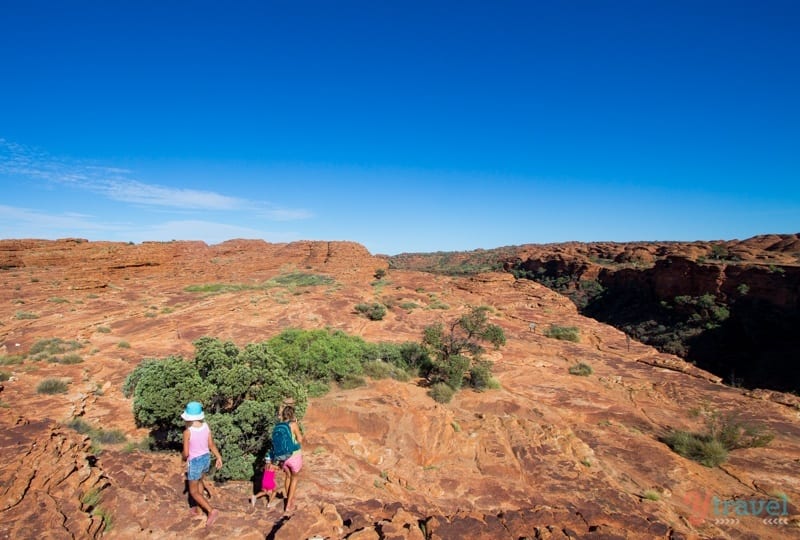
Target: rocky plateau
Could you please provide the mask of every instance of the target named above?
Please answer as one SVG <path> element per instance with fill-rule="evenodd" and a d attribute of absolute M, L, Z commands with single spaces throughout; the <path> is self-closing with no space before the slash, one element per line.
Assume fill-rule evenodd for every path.
<path fill-rule="evenodd" d="M 211 246 L 198 241 L 132 244 L 65 240 L 0 240 L 0 371 L 7 374 L 0 391 L 0 538 L 142 538 L 409 539 L 728 538 L 743 539 L 800 538 L 800 399 L 789 393 L 726 386 L 719 377 L 627 337 L 622 331 L 581 315 L 570 300 L 537 283 L 500 271 L 460 277 L 389 267 L 389 260 L 351 242 L 300 242 L 280 244 L 238 239 Z M 492 323 L 502 326 L 508 344 L 489 353 L 501 389 L 476 392 L 462 389 L 448 405 L 432 401 L 420 381 L 370 380 L 365 388 L 337 389 L 311 401 L 302 422 L 307 437 L 296 512 L 285 517 L 278 508 L 250 507 L 251 482 L 230 482 L 216 486 L 214 500 L 222 515 L 210 530 L 189 513 L 178 453 L 145 451 L 135 445 L 149 436 L 133 422 L 132 402 L 121 393 L 124 379 L 142 359 L 194 354 L 193 341 L 207 335 L 241 345 L 265 340 L 287 328 L 334 328 L 374 341 L 419 341 L 425 325 L 451 321 L 475 306 L 490 306 Z M 710 468 L 677 455 L 660 439 L 671 429 L 702 431 L 700 410 L 733 415 L 771 430 L 775 437 L 766 447 L 735 449 L 721 466 Z M 36 342 L 53 338 L 80 341 L 82 362 L 71 364 L 33 360 L 26 355 Z M 290 271 L 327 275 L 335 281 L 328 285 L 257 287 Z M 67 426 L 75 417 L 106 430 L 122 430 L 128 442 L 101 444 Z M 746 255 L 769 264 L 797 265 L 792 249 L 766 242 Z M 550 325 L 577 326 L 581 336 L 577 343 L 548 338 L 542 331 Z M 383 320 L 371 321 L 354 311 L 355 304 L 378 301 L 390 307 Z M 66 394 L 38 394 L 36 385 L 50 377 L 69 381 Z M 618 251 L 642 258 L 661 247 L 627 247 Z M 592 374 L 583 378 L 568 372 L 578 361 L 592 366 Z M 759 501 L 780 504 L 777 519 L 765 513 Z M 202 291 L 209 284 L 232 285 L 214 294 Z M 679 244 L 667 245 L 686 256 Z"/>

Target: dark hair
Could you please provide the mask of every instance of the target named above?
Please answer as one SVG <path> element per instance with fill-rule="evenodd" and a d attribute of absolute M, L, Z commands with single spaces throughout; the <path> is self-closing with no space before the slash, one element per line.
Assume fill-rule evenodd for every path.
<path fill-rule="evenodd" d="M 290 406 L 286 406 L 283 410 L 281 414 L 282 420 L 285 421 L 291 421 L 295 419 L 295 411 L 294 407 Z"/>

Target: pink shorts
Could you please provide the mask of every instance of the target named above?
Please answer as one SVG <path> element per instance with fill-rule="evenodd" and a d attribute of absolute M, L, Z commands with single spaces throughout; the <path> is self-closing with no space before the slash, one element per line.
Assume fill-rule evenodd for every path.
<path fill-rule="evenodd" d="M 301 470 L 303 465 L 302 452 L 298 452 L 285 461 L 283 465 L 283 469 L 289 469 L 293 473 L 297 473 Z"/>

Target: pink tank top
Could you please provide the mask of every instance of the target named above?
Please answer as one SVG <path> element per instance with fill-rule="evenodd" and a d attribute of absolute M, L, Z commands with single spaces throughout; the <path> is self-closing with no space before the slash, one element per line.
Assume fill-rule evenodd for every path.
<path fill-rule="evenodd" d="M 190 433 L 188 459 L 192 459 L 203 455 L 209 453 L 209 445 L 208 443 L 210 430 L 208 424 L 204 422 L 200 427 L 189 426 Z"/>

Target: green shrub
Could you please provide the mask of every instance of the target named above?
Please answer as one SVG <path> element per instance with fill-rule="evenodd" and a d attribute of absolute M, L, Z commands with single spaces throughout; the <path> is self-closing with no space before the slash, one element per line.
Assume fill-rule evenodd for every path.
<path fill-rule="evenodd" d="M 24 356 L 17 354 L 13 354 L 11 355 L 6 355 L 0 356 L 0 365 L 12 365 L 21 364 L 24 360 Z"/>
<path fill-rule="evenodd" d="M 414 302 L 402 302 L 399 307 L 407 311 L 411 311 L 420 307 L 419 306 L 418 304 Z"/>
<path fill-rule="evenodd" d="M 11 373 L 6 371 L 0 371 L 0 382 L 9 380 L 10 376 L 11 378 Z"/>
<path fill-rule="evenodd" d="M 83 344 L 74 340 L 66 341 L 60 338 L 50 338 L 36 341 L 31 347 L 29 351 L 29 355 L 38 356 L 41 358 L 58 354 L 74 351 L 83 347 Z"/>
<path fill-rule="evenodd" d="M 573 326 L 568 326 L 550 325 L 549 328 L 545 329 L 544 334 L 546 337 L 573 342 L 579 342 L 580 340 L 578 327 Z"/>
<path fill-rule="evenodd" d="M 404 368 L 388 361 L 378 360 L 368 360 L 363 365 L 363 371 L 366 376 L 376 380 L 390 378 L 404 382 L 409 380 L 410 376 L 408 372 L 409 368 Z"/>
<path fill-rule="evenodd" d="M 725 461 L 728 451 L 720 441 L 705 435 L 700 435 L 683 431 L 672 431 L 664 438 L 664 442 L 674 451 L 680 455 L 698 462 L 707 467 L 715 467 Z"/>
<path fill-rule="evenodd" d="M 744 448 L 762 447 L 768 445 L 774 437 L 766 428 L 741 422 L 732 416 L 722 417 L 715 411 L 702 411 L 706 418 L 706 432 L 701 434 L 677 430 L 670 431 L 662 440 L 674 451 L 680 455 L 696 461 L 708 467 L 714 467 L 725 461 L 729 451 Z"/>
<path fill-rule="evenodd" d="M 379 303 L 374 303 L 370 304 L 360 303 L 355 306 L 355 310 L 356 312 L 365 316 L 369 319 L 375 321 L 383 319 L 386 314 L 386 307 Z"/>
<path fill-rule="evenodd" d="M 743 296 L 747 295 L 750 289 L 749 285 L 745 284 L 746 283 L 742 283 L 738 285 L 736 290 L 739 294 Z"/>
<path fill-rule="evenodd" d="M 312 381 L 306 384 L 307 391 L 308 397 L 320 397 L 326 395 L 330 390 L 330 385 L 324 382 L 318 381 Z"/>
<path fill-rule="evenodd" d="M 123 348 L 127 349 L 131 348 L 131 346 L 129 342 L 127 341 L 121 341 L 117 344 L 118 348 Z"/>
<path fill-rule="evenodd" d="M 372 360 L 364 363 L 363 368 L 364 374 L 373 379 L 383 379 L 390 378 L 393 368 L 393 366 L 387 362 L 382 361 Z"/>
<path fill-rule="evenodd" d="M 440 403 L 449 403 L 457 391 L 445 383 L 441 382 L 431 386 L 428 393 L 434 400 Z"/>
<path fill-rule="evenodd" d="M 112 329 L 106 326 L 99 326 L 101 327 L 97 327 L 96 331 L 102 333 L 110 333 Z"/>
<path fill-rule="evenodd" d="M 29 312 L 25 312 L 19 311 L 15 313 L 15 318 L 19 320 L 30 319 L 38 319 L 39 317 L 37 314 Z"/>
<path fill-rule="evenodd" d="M 379 280 L 386 276 L 386 270 L 382 268 L 379 268 L 375 270 L 374 275 L 375 279 Z"/>
<path fill-rule="evenodd" d="M 83 507 L 88 511 L 90 511 L 99 504 L 102 498 L 102 494 L 98 488 L 93 488 L 86 492 L 80 497 L 80 501 Z"/>
<path fill-rule="evenodd" d="M 61 357 L 55 356 L 48 359 L 50 362 L 54 362 L 68 365 L 81 363 L 85 360 L 78 354 L 72 353 L 73 354 L 68 354 Z"/>
<path fill-rule="evenodd" d="M 582 376 L 588 376 L 592 374 L 593 370 L 589 364 L 583 363 L 577 363 L 569 368 L 569 373 L 573 375 Z"/>
<path fill-rule="evenodd" d="M 66 426 L 81 434 L 88 434 L 93 430 L 92 426 L 81 417 L 75 417 L 66 423 Z"/>
<path fill-rule="evenodd" d="M 406 372 L 416 370 L 430 360 L 424 347 L 417 343 L 389 344 L 369 344 L 359 337 L 330 329 L 306 330 L 288 329 L 266 341 L 252 344 L 241 349 L 232 343 L 208 337 L 195 341 L 195 356 L 189 360 L 173 356 L 162 359 L 144 359 L 126 378 L 122 388 L 124 396 L 133 398 L 134 417 L 138 426 L 151 428 L 154 448 L 179 448 L 184 425 L 179 414 L 188 401 L 203 402 L 207 419 L 224 459 L 224 467 L 212 473 L 217 480 L 252 478 L 254 465 L 269 448 L 271 430 L 281 404 L 288 396 L 295 400 L 297 417 L 302 419 L 308 396 L 323 396 L 334 382 L 345 388 L 364 385 L 365 364 L 371 374 L 387 373 L 401 380 L 408 377 Z"/>
<path fill-rule="evenodd" d="M 643 498 L 647 500 L 654 501 L 659 501 L 661 497 L 661 495 L 658 491 L 654 490 L 646 490 L 643 495 Z"/>
<path fill-rule="evenodd" d="M 492 366 L 491 362 L 487 360 L 478 360 L 469 368 L 469 386 L 477 390 L 484 390 L 492 387 L 492 374 L 491 370 Z"/>
<path fill-rule="evenodd" d="M 491 363 L 483 359 L 484 349 L 480 342 L 487 342 L 498 348 L 506 343 L 506 338 L 501 327 L 489 323 L 487 316 L 489 309 L 486 306 L 475 308 L 452 323 L 447 330 L 441 322 L 424 328 L 422 343 L 428 352 L 430 360 L 419 366 L 421 375 L 425 377 L 433 384 L 443 382 L 455 390 L 460 389 L 465 382 L 477 390 L 488 388 L 491 380 Z"/>
<path fill-rule="evenodd" d="M 68 382 L 65 380 L 54 378 L 49 378 L 40 382 L 37 387 L 37 393 L 44 394 L 53 394 L 66 393 L 68 386 Z"/>
<path fill-rule="evenodd" d="M 58 297 L 52 297 L 48 299 L 48 302 L 57 303 L 66 303 L 70 302 L 66 299 Z"/>

